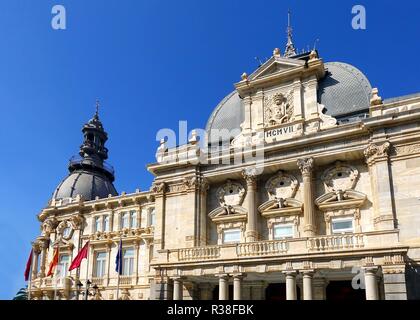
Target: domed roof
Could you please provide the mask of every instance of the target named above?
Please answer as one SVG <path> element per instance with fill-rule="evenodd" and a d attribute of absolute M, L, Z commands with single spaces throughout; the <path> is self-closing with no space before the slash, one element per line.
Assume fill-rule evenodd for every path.
<path fill-rule="evenodd" d="M 109 178 L 102 174 L 84 170 L 77 170 L 69 174 L 63 181 L 62 181 L 53 194 L 53 199 L 60 200 L 58 199 L 74 198 L 78 195 L 82 196 L 85 201 L 93 200 L 97 197 L 101 198 L 105 198 L 109 195 L 116 196 L 118 194 L 115 188 Z"/>
<path fill-rule="evenodd" d="M 322 104 L 326 107 L 326 114 L 336 117 L 352 114 L 363 111 L 369 108 L 372 89 L 372 87 L 369 81 L 363 73 L 355 67 L 345 63 L 335 62 L 325 63 L 325 66 L 327 73 L 324 79 L 319 82 L 318 97 L 318 102 Z"/>
<path fill-rule="evenodd" d="M 237 136 L 241 131 L 240 125 L 244 122 L 244 111 L 242 106 L 242 102 L 236 90 L 224 98 L 215 109 L 211 115 L 206 126 L 206 131 L 209 135 L 209 143 L 219 143 L 219 141 L 212 139 L 211 134 L 212 130 L 227 130 L 231 132 L 230 139 L 225 138 L 223 142 L 224 142 L 233 138 Z"/>
<path fill-rule="evenodd" d="M 74 198 L 80 195 L 85 201 L 94 200 L 98 197 L 105 198 L 110 195 L 117 196 L 118 194 L 112 183 L 115 179 L 113 167 L 104 160 L 108 158 L 108 150 L 105 146 L 108 136 L 99 118 L 99 103 L 97 100 L 96 108 L 96 112 L 93 118 L 83 126 L 82 130 L 84 138 L 83 144 L 80 147 L 79 156 L 75 156 L 71 158 L 68 166 L 69 174 L 59 185 L 54 192 L 52 198 L 56 200 Z"/>

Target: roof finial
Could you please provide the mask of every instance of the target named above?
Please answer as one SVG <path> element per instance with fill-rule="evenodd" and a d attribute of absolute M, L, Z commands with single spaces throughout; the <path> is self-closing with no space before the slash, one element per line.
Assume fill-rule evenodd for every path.
<path fill-rule="evenodd" d="M 95 118 L 98 119 L 99 119 L 99 113 L 100 103 L 99 99 L 96 99 L 96 107 Z"/>
<path fill-rule="evenodd" d="M 287 37 L 287 43 L 285 52 L 284 56 L 286 57 L 290 57 L 295 55 L 297 54 L 296 51 L 293 41 L 292 35 L 293 29 L 291 25 L 291 11 L 289 8 L 288 13 L 288 18 Z"/>

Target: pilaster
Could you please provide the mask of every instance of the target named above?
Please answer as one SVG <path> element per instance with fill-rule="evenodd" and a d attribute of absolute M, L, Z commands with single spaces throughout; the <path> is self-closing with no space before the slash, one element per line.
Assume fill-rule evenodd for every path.
<path fill-rule="evenodd" d="M 312 174 L 314 167 L 314 158 L 304 158 L 302 159 L 298 159 L 297 164 L 302 174 L 303 180 L 304 209 L 304 232 L 306 237 L 311 237 L 315 236 L 316 232 L 316 221 L 314 203 L 313 191 Z"/>

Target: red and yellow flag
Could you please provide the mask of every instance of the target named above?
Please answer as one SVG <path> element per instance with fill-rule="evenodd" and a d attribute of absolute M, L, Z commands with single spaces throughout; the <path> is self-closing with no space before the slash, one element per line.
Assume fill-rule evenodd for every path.
<path fill-rule="evenodd" d="M 58 249 L 57 247 L 54 251 L 53 259 L 52 260 L 49 266 L 49 270 L 47 274 L 47 278 L 49 276 L 52 276 L 54 272 L 54 268 L 58 265 L 59 254 L 58 253 Z"/>

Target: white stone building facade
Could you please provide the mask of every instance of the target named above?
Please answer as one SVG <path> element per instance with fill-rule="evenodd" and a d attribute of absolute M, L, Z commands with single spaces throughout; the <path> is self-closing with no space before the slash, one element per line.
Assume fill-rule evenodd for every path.
<path fill-rule="evenodd" d="M 289 46 L 284 56 L 276 48 L 271 58 L 250 75 L 243 74 L 234 91 L 219 104 L 208 121 L 206 150 L 194 133 L 187 145 L 171 150 L 163 140 L 157 151 L 157 162 L 146 167 L 155 177 L 150 191 L 118 194 L 112 185 L 113 171 L 102 162 L 107 156 L 105 132 L 97 114 L 84 128 L 85 142 L 79 158 L 71 162 L 69 176 L 59 185 L 47 207 L 38 215 L 42 232 L 33 242 L 34 255 L 30 288 L 32 299 L 83 299 L 84 287 L 77 287 L 78 280 L 84 285 L 87 279 L 98 287 L 90 298 L 97 299 L 253 300 L 400 299 L 420 299 L 420 211 L 420 94 L 383 101 L 360 70 L 343 63 L 324 63 L 316 51 L 298 55 Z M 82 263 L 80 270 L 67 271 L 69 264 L 86 242 L 90 240 L 89 259 Z M 59 267 L 54 277 L 45 277 L 55 248 L 59 248 Z M 120 238 L 123 246 L 123 274 L 119 277 L 114 267 Z M 230 133 L 221 137 L 212 133 L 225 128 Z M 238 162 L 238 155 L 246 159 Z"/>

